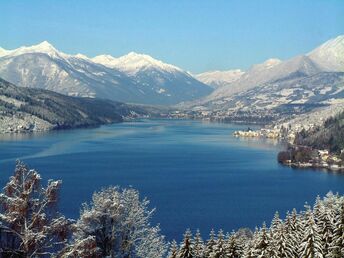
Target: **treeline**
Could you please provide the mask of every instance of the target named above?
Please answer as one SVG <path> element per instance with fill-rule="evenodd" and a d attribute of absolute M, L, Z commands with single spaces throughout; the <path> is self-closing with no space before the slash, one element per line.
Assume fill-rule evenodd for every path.
<path fill-rule="evenodd" d="M 21 162 L 17 162 L 15 172 L 0 194 L 0 257 L 114 257 L 124 258 L 135 257 L 155 258 L 164 257 L 167 246 L 165 239 L 160 233 L 160 227 L 149 224 L 154 211 L 147 208 L 149 203 L 146 199 L 140 200 L 139 193 L 134 189 L 121 189 L 117 187 L 109 187 L 93 194 L 92 203 L 82 205 L 79 219 L 75 221 L 67 218 L 58 212 L 58 199 L 61 181 L 49 181 L 46 187 L 41 187 L 41 177 L 35 170 L 31 170 Z"/>
<path fill-rule="evenodd" d="M 208 239 L 204 241 L 199 230 L 193 235 L 189 229 L 185 233 L 182 242 L 178 245 L 175 240 L 168 244 L 161 234 L 159 226 L 151 225 L 150 221 L 154 211 L 148 208 L 149 201 L 145 199 L 141 200 L 138 191 L 134 189 L 121 189 L 117 187 L 109 187 L 93 194 L 92 202 L 83 204 L 79 218 L 75 221 L 67 218 L 58 212 L 59 192 L 62 182 L 49 180 L 46 187 L 42 187 L 41 177 L 35 170 L 31 170 L 21 162 L 17 162 L 14 174 L 4 188 L 0 196 L 0 257 L 73 257 L 160 258 L 277 258 L 344 258 L 344 197 L 330 193 L 322 199 L 318 197 L 313 206 L 305 205 L 305 210 L 288 212 L 283 220 L 277 212 L 270 225 L 263 224 L 260 228 L 256 228 L 253 233 L 247 229 L 225 234 L 222 230 L 216 233 L 212 229 Z"/>
<path fill-rule="evenodd" d="M 324 124 L 307 131 L 303 130 L 296 135 L 295 144 L 300 145 L 304 145 L 309 146 L 313 148 L 320 149 L 327 149 L 334 153 L 339 154 L 344 148 L 344 112 L 337 115 L 326 120 Z"/>
<path fill-rule="evenodd" d="M 313 207 L 306 205 L 305 210 L 298 213 L 295 209 L 290 213 L 288 212 L 285 219 L 281 219 L 278 213 L 276 213 L 269 227 L 264 223 L 260 228 L 255 230 L 251 238 L 249 234 L 243 235 L 236 232 L 226 234 L 221 230 L 216 234 L 211 230 L 208 240 L 203 241 L 199 230 L 193 237 L 189 229 L 185 232 L 183 241 L 178 245 L 174 240 L 171 245 L 168 256 L 170 258 L 279 258 L 340 258 L 344 257 L 344 197 L 330 193 L 323 200 L 318 197 Z"/>

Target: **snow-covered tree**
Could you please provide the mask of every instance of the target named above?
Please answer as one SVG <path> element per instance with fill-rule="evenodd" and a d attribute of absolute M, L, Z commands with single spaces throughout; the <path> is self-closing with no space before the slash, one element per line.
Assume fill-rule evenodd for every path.
<path fill-rule="evenodd" d="M 216 244 L 215 235 L 215 231 L 212 229 L 210 232 L 208 241 L 206 242 L 205 251 L 205 257 L 210 257 L 210 254 L 213 252 L 215 244 Z"/>
<path fill-rule="evenodd" d="M 57 257 L 66 258 L 77 258 L 81 257 L 86 258 L 96 258 L 101 257 L 101 253 L 99 248 L 97 248 L 96 240 L 94 236 L 90 236 L 86 238 L 69 245 L 60 252 Z"/>
<path fill-rule="evenodd" d="M 179 249 L 177 257 L 180 258 L 193 258 L 193 249 L 192 234 L 190 230 L 188 228 L 184 234 L 184 237 Z"/>
<path fill-rule="evenodd" d="M 150 220 L 154 210 L 148 210 L 149 201 L 145 199 L 141 201 L 139 197 L 138 191 L 130 188 L 121 190 L 117 187 L 110 187 L 98 192 L 94 193 L 91 204 L 84 204 L 79 219 L 76 224 L 74 235 L 74 242 L 77 243 L 91 236 L 95 236 L 97 248 L 99 248 L 102 256 L 119 257 L 133 257 L 156 258 L 164 256 L 167 246 L 158 226 L 154 227 L 150 225 Z"/>
<path fill-rule="evenodd" d="M 213 258 L 224 258 L 227 256 L 226 253 L 226 248 L 225 250 L 226 245 L 225 240 L 225 236 L 222 229 L 218 232 L 215 242 L 215 246 L 214 244 L 213 249 L 211 253 L 210 252 L 210 257 Z"/>
<path fill-rule="evenodd" d="M 299 256 L 302 258 L 323 258 L 323 251 L 321 237 L 319 230 L 315 222 L 313 213 L 312 212 L 310 208 L 311 207 L 307 207 L 307 211 L 305 213 L 305 227 L 304 236 L 302 240 L 302 242 L 300 246 Z"/>
<path fill-rule="evenodd" d="M 253 253 L 255 257 L 262 258 L 270 258 L 272 253 L 271 252 L 271 248 L 268 231 L 264 222 L 263 225 L 259 232 L 257 236 L 254 240 Z"/>
<path fill-rule="evenodd" d="M 271 258 L 288 258 L 297 257 L 297 253 L 295 249 L 293 238 L 292 234 L 287 233 L 285 224 L 280 223 L 282 224 L 280 224 L 274 228 L 274 230 L 271 249 Z"/>
<path fill-rule="evenodd" d="M 295 223 L 299 223 L 297 217 L 296 211 L 295 209 L 291 215 L 288 211 L 285 220 L 283 224 L 284 230 L 285 231 L 284 235 L 286 239 L 286 249 L 290 249 L 291 253 L 289 253 L 290 257 L 298 257 L 299 244 L 300 244 L 299 238 L 301 238 L 299 232 L 297 232 Z M 278 237 L 274 238 L 274 242 L 277 238 L 278 241 Z M 281 234 L 280 237 L 282 237 Z"/>
<path fill-rule="evenodd" d="M 339 207 L 339 211 L 335 218 L 334 223 L 334 231 L 332 243 L 331 242 L 330 249 L 331 255 L 328 256 L 331 257 L 335 258 L 344 257 L 344 203 L 343 200 L 341 204 Z"/>
<path fill-rule="evenodd" d="M 255 250 L 254 248 L 259 235 L 259 231 L 258 227 L 256 227 L 251 240 L 247 241 L 244 247 L 243 257 L 246 258 L 256 258 Z"/>
<path fill-rule="evenodd" d="M 326 197 L 322 199 L 318 197 L 312 209 L 309 205 L 306 205 L 306 210 L 299 213 L 294 209 L 291 213 L 287 213 L 285 220 L 281 220 L 278 213 L 276 213 L 271 223 L 271 227 L 267 229 L 265 222 L 259 230 L 257 227 L 252 237 L 252 232 L 242 234 L 247 231 L 242 229 L 227 236 L 227 234 L 224 243 L 222 230 L 216 238 L 213 229 L 210 233 L 209 239 L 206 242 L 204 254 L 204 258 L 222 257 L 239 258 L 262 258 L 266 257 L 273 258 L 298 258 L 302 257 L 313 258 L 334 258 L 344 257 L 344 197 L 330 193 Z"/>
<path fill-rule="evenodd" d="M 228 258 L 240 258 L 242 255 L 242 248 L 237 239 L 233 231 L 226 239 L 226 247 L 225 245 L 226 253 Z"/>
<path fill-rule="evenodd" d="M 170 246 L 169 252 L 168 254 L 168 258 L 177 258 L 178 250 L 179 250 L 178 247 L 177 242 L 174 240 L 173 240 Z"/>
<path fill-rule="evenodd" d="M 277 211 L 276 211 L 273 219 L 271 223 L 270 230 L 272 233 L 272 235 L 274 231 L 278 229 L 282 222 L 281 218 L 280 220 L 279 212 Z"/>
<path fill-rule="evenodd" d="M 54 181 L 50 180 L 44 189 L 41 185 L 41 176 L 34 170 L 29 169 L 26 165 L 18 161 L 15 170 L 14 174 L 4 188 L 3 192 L 0 195 L 0 203 L 1 257 L 27 257 L 50 256 L 54 252 L 63 248 L 69 235 L 71 222 L 57 212 L 58 195 L 61 184 L 61 181 Z"/>
<path fill-rule="evenodd" d="M 197 230 L 193 240 L 193 257 L 198 258 L 203 258 L 204 256 L 205 246 L 199 230 Z"/>
<path fill-rule="evenodd" d="M 331 245 L 334 232 L 334 226 L 332 222 L 332 216 L 331 214 L 325 206 L 325 202 L 321 200 L 319 196 L 318 196 L 315 203 L 314 208 L 313 206 L 314 219 L 316 223 L 319 230 L 319 233 L 321 237 L 323 253 L 324 257 L 331 257 L 330 249 L 330 245 Z"/>

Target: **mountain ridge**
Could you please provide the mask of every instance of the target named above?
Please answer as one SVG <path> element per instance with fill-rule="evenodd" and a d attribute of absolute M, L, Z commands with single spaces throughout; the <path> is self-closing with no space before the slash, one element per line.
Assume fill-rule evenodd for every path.
<path fill-rule="evenodd" d="M 59 51 L 46 41 L 39 44 L 28 47 L 24 46 L 13 50 L 0 49 L 0 76 L 9 81 L 19 86 L 26 87 L 43 88 L 55 91 L 63 94 L 84 97 L 92 97 L 107 98 L 118 101 L 133 103 L 164 105 L 169 105 L 184 101 L 195 99 L 209 94 L 212 90 L 208 85 L 206 85 L 192 77 L 189 73 L 184 71 L 179 68 L 162 62 L 147 55 L 139 54 L 133 52 L 128 55 L 121 57 L 118 62 L 122 65 L 117 67 L 101 64 L 82 54 L 70 55 Z M 131 58 L 131 62 L 127 62 L 129 69 L 124 69 L 124 59 Z M 140 67 L 134 72 L 130 71 L 136 67 Z"/>

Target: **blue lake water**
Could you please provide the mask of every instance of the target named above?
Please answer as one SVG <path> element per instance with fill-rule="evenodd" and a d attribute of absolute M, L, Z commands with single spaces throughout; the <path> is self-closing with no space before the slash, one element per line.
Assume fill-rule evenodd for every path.
<path fill-rule="evenodd" d="M 130 186 L 139 189 L 140 193 L 151 201 L 151 207 L 157 208 L 152 222 L 160 224 L 163 233 L 170 239 L 175 238 L 179 240 L 186 228 L 201 229 L 203 234 L 208 234 L 211 228 L 229 231 L 244 227 L 255 227 L 265 221 L 269 223 L 276 210 L 283 214 L 294 207 L 301 210 L 306 201 L 312 204 L 318 194 L 323 196 L 330 190 L 344 194 L 344 175 L 308 170 L 295 170 L 280 166 L 276 161 L 276 154 L 283 147 L 272 141 L 253 139 L 239 139 L 232 136 L 234 130 L 248 128 L 244 126 L 183 120 L 147 120 L 138 122 L 130 122 L 105 126 L 98 128 L 51 132 L 42 134 L 28 135 L 0 136 L 0 184 L 2 188 L 13 171 L 16 159 L 21 159 L 31 167 L 37 169 L 45 180 L 50 178 L 63 180 L 60 209 L 67 217 L 78 218 L 80 203 L 89 201 L 93 192 L 109 185 Z"/>

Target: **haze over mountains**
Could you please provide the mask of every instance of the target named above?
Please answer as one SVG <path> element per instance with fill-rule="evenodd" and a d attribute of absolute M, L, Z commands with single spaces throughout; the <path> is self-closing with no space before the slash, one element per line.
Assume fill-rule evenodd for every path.
<path fill-rule="evenodd" d="M 174 66 L 163 63 L 149 56 L 132 53 L 117 59 L 110 56 L 101 56 L 91 59 L 81 54 L 69 55 L 59 51 L 46 41 L 32 47 L 23 47 L 13 50 L 0 49 L 0 77 L 22 87 L 42 88 L 73 96 L 106 98 L 118 101 L 149 104 L 175 104 L 179 102 L 196 99 L 209 94 L 213 89 L 194 78 L 188 73 Z"/>

